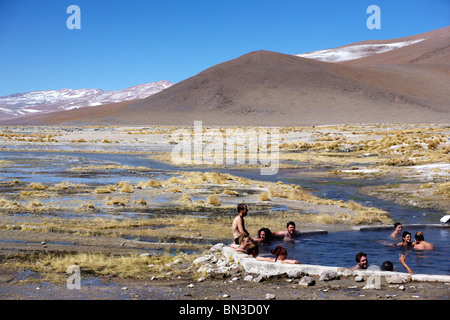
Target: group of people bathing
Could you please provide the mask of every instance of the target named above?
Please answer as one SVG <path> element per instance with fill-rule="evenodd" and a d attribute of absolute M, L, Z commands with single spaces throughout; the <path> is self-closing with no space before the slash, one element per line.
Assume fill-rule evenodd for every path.
<path fill-rule="evenodd" d="M 407 231 L 402 232 L 402 224 L 398 222 L 394 224 L 394 231 L 391 235 L 392 238 L 396 238 L 400 236 L 401 234 L 402 238 L 402 242 L 401 242 L 396 245 L 408 248 L 412 248 L 418 250 L 434 250 L 434 246 L 430 243 L 424 240 L 424 236 L 422 231 L 418 231 L 415 235 L 415 242 L 412 242 L 412 238 L 410 233 Z"/>
<path fill-rule="evenodd" d="M 238 251 L 246 253 L 254 257 L 260 261 L 265 261 L 286 263 L 295 264 L 300 264 L 299 260 L 287 259 L 287 250 L 281 246 L 277 246 L 270 252 L 276 257 L 266 257 L 258 256 L 259 250 L 259 244 L 268 244 L 273 239 L 283 239 L 287 241 L 294 240 L 297 233 L 294 222 L 288 222 L 285 231 L 272 232 L 266 227 L 259 229 L 257 237 L 250 237 L 249 233 L 245 228 L 245 223 L 244 218 L 247 214 L 248 208 L 246 204 L 240 203 L 237 207 L 238 214 L 233 221 L 232 228 L 234 241 L 231 245 L 231 247 Z"/>
<path fill-rule="evenodd" d="M 412 242 L 411 232 L 410 234 L 407 230 L 402 233 L 402 224 L 398 222 L 394 224 L 394 230 L 391 234 L 390 237 L 394 239 L 402 236 L 402 242 L 395 244 L 395 246 L 414 249 L 419 250 L 434 250 L 434 246 L 430 243 L 424 240 L 424 236 L 422 231 L 418 231 L 415 235 L 415 242 Z M 360 252 L 356 255 L 356 260 L 357 264 L 353 269 L 367 269 L 369 265 L 367 258 L 367 254 Z M 381 266 L 381 271 L 394 271 L 396 266 L 390 261 L 385 261 Z M 399 252 L 399 260 L 408 273 L 413 274 L 413 270 L 406 264 L 405 259 L 405 255 Z"/>
<path fill-rule="evenodd" d="M 266 227 L 259 229 L 257 237 L 251 237 L 245 227 L 245 223 L 244 218 L 247 214 L 248 208 L 246 204 L 240 203 L 237 207 L 238 214 L 233 221 L 232 226 L 233 237 L 234 241 L 230 246 L 234 249 L 248 254 L 260 261 L 266 261 L 296 264 L 300 264 L 299 260 L 287 259 L 287 250 L 281 246 L 277 246 L 270 252 L 276 257 L 264 257 L 258 256 L 259 250 L 259 244 L 268 244 L 273 239 L 281 239 L 287 241 L 293 241 L 298 233 L 295 229 L 295 223 L 291 221 L 287 223 L 285 231 L 272 232 Z M 411 242 L 411 234 L 406 231 L 402 233 L 402 223 L 394 223 L 394 232 L 389 236 L 396 238 L 402 235 L 402 242 L 398 243 L 397 246 L 408 247 L 418 250 L 433 250 L 434 246 L 424 240 L 423 232 L 420 231 L 415 234 L 415 242 Z M 369 265 L 366 252 L 357 252 L 355 259 L 357 264 L 351 269 L 360 270 L 368 269 Z M 381 271 L 394 271 L 396 266 L 390 261 L 384 261 L 381 267 Z M 399 253 L 399 261 L 405 268 L 408 273 L 413 274 L 412 269 L 405 263 L 405 254 Z"/>

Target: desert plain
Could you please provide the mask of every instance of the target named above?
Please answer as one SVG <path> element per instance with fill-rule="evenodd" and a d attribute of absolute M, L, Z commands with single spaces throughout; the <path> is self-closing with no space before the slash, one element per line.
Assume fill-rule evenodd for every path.
<path fill-rule="evenodd" d="M 179 130 L 195 133 L 192 126 L 0 126 L 0 262 L 0 299 L 126 299 L 167 300 L 266 299 L 266 293 L 280 300 L 401 299 L 410 300 L 449 299 L 449 283 L 407 283 L 402 290 L 383 282 L 381 290 L 362 290 L 363 285 L 350 279 L 321 282 L 312 287 L 301 287 L 288 278 L 278 278 L 258 283 L 243 280 L 246 275 L 242 270 L 220 277 L 208 275 L 192 262 L 217 243 L 231 244 L 231 225 L 238 203 L 245 203 L 250 207 L 245 226 L 252 236 L 264 225 L 274 231 L 283 230 L 287 221 L 294 220 L 300 231 L 317 230 L 340 231 L 363 225 L 390 225 L 399 220 L 407 222 L 438 223 L 440 217 L 450 213 L 450 157 L 449 126 L 445 124 L 351 124 L 276 128 L 277 171 L 271 175 L 261 175 L 261 169 L 268 166 L 267 157 L 271 156 L 244 139 L 237 143 L 234 162 L 195 162 L 181 164 L 174 161 L 173 150 L 183 143 Z M 80 290 L 70 290 L 67 285 L 69 266 L 80 266 L 82 283 Z M 204 135 L 202 149 L 231 127 L 205 126 L 201 130 L 217 135 Z M 367 197 L 407 208 L 414 208 L 401 217 L 375 201 L 367 201 Z M 233 127 L 235 133 L 248 138 L 247 131 L 260 128 Z M 331 196 L 324 187 L 338 187 Z"/>

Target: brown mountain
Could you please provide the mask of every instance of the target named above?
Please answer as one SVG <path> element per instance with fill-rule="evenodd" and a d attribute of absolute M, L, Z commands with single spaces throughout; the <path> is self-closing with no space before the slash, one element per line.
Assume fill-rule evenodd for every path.
<path fill-rule="evenodd" d="M 439 64 L 450 65 L 450 26 L 420 34 L 403 38 L 387 40 L 375 40 L 359 42 L 351 45 L 378 44 L 386 44 L 407 41 L 418 41 L 420 42 L 394 50 L 354 60 L 342 62 L 343 64 L 355 66 L 365 66 L 385 64 Z"/>
<path fill-rule="evenodd" d="M 108 106 L 95 107 L 28 118 L 14 124 L 45 124 L 49 123 L 149 125 L 193 125 L 193 121 L 200 120 L 207 125 L 266 125 L 281 126 L 356 123 L 450 123 L 450 100 L 449 27 L 429 35 L 427 39 L 410 46 L 344 63 L 329 63 L 268 51 L 256 51 L 217 65 L 145 99 Z"/>

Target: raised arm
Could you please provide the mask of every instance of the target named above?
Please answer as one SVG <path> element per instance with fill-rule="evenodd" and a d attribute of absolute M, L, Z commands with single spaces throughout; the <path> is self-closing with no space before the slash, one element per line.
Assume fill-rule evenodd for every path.
<path fill-rule="evenodd" d="M 413 274 L 414 274 L 414 273 L 410 267 L 406 264 L 405 259 L 405 255 L 400 253 L 399 256 L 399 260 L 401 264 L 405 267 L 408 273 Z"/>

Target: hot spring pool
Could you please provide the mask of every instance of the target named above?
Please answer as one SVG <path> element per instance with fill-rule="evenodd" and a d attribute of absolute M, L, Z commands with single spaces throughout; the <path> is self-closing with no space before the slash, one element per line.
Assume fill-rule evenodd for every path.
<path fill-rule="evenodd" d="M 351 268 L 356 265 L 355 256 L 359 251 L 366 252 L 369 265 L 381 267 L 382 263 L 387 260 L 392 261 L 399 272 L 407 272 L 398 260 L 399 253 L 406 254 L 406 262 L 416 274 L 450 275 L 450 228 L 446 227 L 433 227 L 429 226 L 411 227 L 404 225 L 402 231 L 409 231 L 414 239 L 416 231 L 423 231 L 425 240 L 435 245 L 435 250 L 429 251 L 422 251 L 393 246 L 401 241 L 401 238 L 392 239 L 390 235 L 393 231 L 385 229 L 373 231 L 357 231 L 335 232 L 324 234 L 299 236 L 295 241 L 273 241 L 268 245 L 260 245 L 260 255 L 271 256 L 270 251 L 277 245 L 284 246 L 288 252 L 288 259 L 295 259 L 305 264 Z"/>

